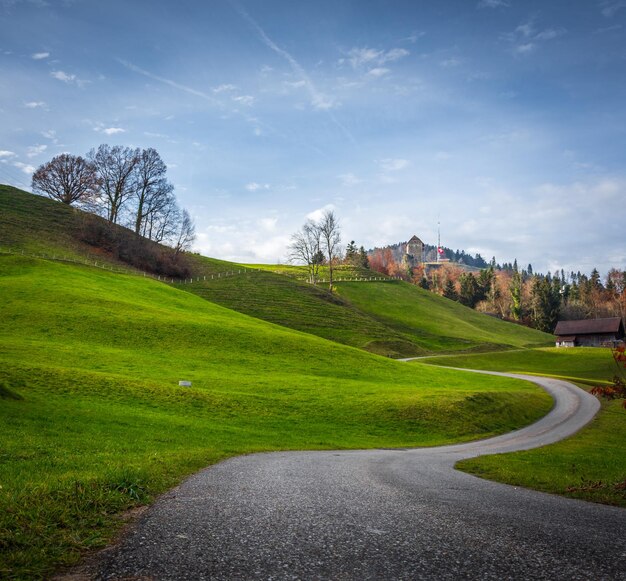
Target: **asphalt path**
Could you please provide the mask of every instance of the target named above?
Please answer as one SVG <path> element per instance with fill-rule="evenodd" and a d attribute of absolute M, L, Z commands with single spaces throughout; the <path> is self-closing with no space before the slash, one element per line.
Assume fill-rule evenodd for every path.
<path fill-rule="evenodd" d="M 491 482 L 454 470 L 454 462 L 468 457 L 533 448 L 554 442 L 573 434 L 592 419 L 600 406 L 595 398 L 565 381 L 527 376 L 509 375 L 538 383 L 556 398 L 553 410 L 541 420 L 523 429 L 491 439 L 436 448 L 388 450 L 272 453 L 237 457 L 208 468 L 163 496 L 145 513 L 119 544 L 102 552 L 90 576 L 100 579 L 288 580 L 551 579 L 626 580 L 626 510 L 578 501 Z"/>

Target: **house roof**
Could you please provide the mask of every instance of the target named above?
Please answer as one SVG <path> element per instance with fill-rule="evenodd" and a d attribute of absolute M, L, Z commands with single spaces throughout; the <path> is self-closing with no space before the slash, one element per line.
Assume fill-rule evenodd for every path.
<path fill-rule="evenodd" d="M 592 334 L 615 333 L 624 332 L 622 321 L 620 317 L 584 320 L 578 320 L 558 321 L 554 334 L 558 336 L 587 335 Z"/>
<path fill-rule="evenodd" d="M 422 244 L 424 243 L 415 235 L 413 235 L 411 239 L 408 242 L 409 244 L 415 242 Z"/>

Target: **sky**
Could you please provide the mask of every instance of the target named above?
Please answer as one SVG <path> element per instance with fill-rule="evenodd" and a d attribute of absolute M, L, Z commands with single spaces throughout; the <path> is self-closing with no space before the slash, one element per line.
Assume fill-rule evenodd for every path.
<path fill-rule="evenodd" d="M 247 263 L 287 262 L 290 236 L 308 220 L 331 208 L 340 220 L 344 245 L 352 240 L 368 249 L 404 241 L 416 233 L 425 243 L 436 244 L 439 222 L 442 245 L 506 262 L 531 263 L 536 271 L 626 268 L 626 0 L 178 0 L 0 0 L 0 181 L 29 190 L 33 169 L 64 152 L 82 155 L 102 143 L 156 149 L 165 162 L 180 205 L 188 209 L 196 223 L 196 250 L 208 256 Z"/>

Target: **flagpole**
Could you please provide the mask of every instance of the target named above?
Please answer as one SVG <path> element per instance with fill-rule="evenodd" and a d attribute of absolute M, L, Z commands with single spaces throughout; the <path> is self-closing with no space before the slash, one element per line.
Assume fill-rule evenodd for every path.
<path fill-rule="evenodd" d="M 440 222 L 438 218 L 438 242 L 437 247 L 436 260 L 438 264 L 440 260 L 440 250 L 441 246 L 440 237 Z"/>

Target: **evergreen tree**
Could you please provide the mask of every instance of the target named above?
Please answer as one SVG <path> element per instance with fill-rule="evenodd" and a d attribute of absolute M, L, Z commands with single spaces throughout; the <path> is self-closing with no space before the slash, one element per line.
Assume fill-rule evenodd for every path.
<path fill-rule="evenodd" d="M 559 287 L 555 287 L 546 277 L 534 276 L 531 289 L 531 313 L 533 325 L 535 328 L 548 333 L 552 333 L 556 325 L 558 318 L 560 303 L 560 296 L 557 291 Z"/>
<path fill-rule="evenodd" d="M 363 246 L 362 245 L 359 249 L 359 264 L 361 267 L 369 269 L 370 267 L 368 255 Z"/>
<path fill-rule="evenodd" d="M 475 277 L 472 273 L 463 273 L 459 279 L 460 286 L 459 295 L 459 301 L 463 304 L 471 308 L 474 308 L 479 299 L 479 287 Z"/>
<path fill-rule="evenodd" d="M 458 294 L 454 282 L 450 279 L 448 279 L 444 288 L 443 296 L 454 301 L 458 301 Z"/>
<path fill-rule="evenodd" d="M 522 278 L 516 267 L 509 287 L 512 302 L 511 307 L 511 315 L 514 320 L 518 321 L 521 319 L 522 311 Z"/>

